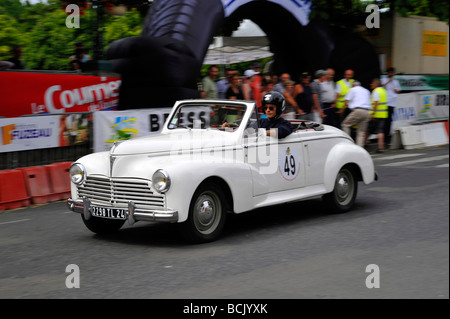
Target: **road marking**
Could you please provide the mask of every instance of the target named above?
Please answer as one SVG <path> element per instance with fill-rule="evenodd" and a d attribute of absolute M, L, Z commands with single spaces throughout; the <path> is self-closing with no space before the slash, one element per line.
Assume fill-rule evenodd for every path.
<path fill-rule="evenodd" d="M 5 222 L 0 223 L 0 225 L 10 224 L 12 223 L 16 223 L 21 222 L 28 221 L 31 219 L 22 219 L 20 220 Z"/>
<path fill-rule="evenodd" d="M 449 158 L 449 155 L 441 155 L 443 156 L 438 156 L 423 158 L 414 160 L 397 162 L 395 163 L 391 163 L 380 165 L 381 166 L 405 166 L 413 164 L 421 163 L 426 162 L 435 161 L 444 159 Z"/>
<path fill-rule="evenodd" d="M 434 166 L 437 168 L 444 168 L 449 167 L 449 163 L 445 164 Z"/>
<path fill-rule="evenodd" d="M 391 160 L 404 158 L 425 155 L 424 153 L 413 153 L 411 154 L 402 154 L 390 156 L 382 157 L 378 157 L 375 159 L 380 160 Z"/>

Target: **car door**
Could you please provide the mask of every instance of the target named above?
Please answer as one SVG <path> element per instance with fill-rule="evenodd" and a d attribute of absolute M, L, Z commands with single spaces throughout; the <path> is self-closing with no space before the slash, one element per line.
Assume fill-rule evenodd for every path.
<path fill-rule="evenodd" d="M 265 131 L 254 125 L 260 122 L 257 120 L 247 126 L 252 126 L 256 130 L 252 133 L 244 136 L 244 142 L 245 160 L 251 170 L 252 179 L 253 195 L 256 196 L 304 187 L 305 181 L 304 152 L 302 148 L 302 144 L 298 133 L 294 132 L 284 139 L 280 139 L 266 136 Z M 256 112 L 252 119 L 258 119 Z"/>

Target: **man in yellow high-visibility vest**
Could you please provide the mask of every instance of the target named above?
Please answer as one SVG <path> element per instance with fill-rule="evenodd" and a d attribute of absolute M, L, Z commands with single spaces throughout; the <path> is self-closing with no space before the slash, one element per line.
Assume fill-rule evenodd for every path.
<path fill-rule="evenodd" d="M 388 99 L 387 91 L 382 87 L 380 79 L 376 78 L 371 83 L 372 94 L 371 95 L 372 107 L 372 111 L 370 112 L 371 120 L 375 121 L 374 129 L 375 131 L 373 133 L 376 133 L 378 138 L 378 148 L 377 152 L 380 153 L 384 152 L 384 135 L 385 127 L 388 117 L 388 107 L 387 103 Z M 373 132 L 368 132 L 368 134 L 371 133 Z"/>
<path fill-rule="evenodd" d="M 339 112 L 344 106 L 345 101 L 345 97 L 348 92 L 352 87 L 354 81 L 353 76 L 354 78 L 354 70 L 349 69 L 344 72 L 344 78 L 336 82 L 336 112 L 338 112 L 336 119 L 337 121 L 336 126 L 341 129 L 341 124 L 344 119 L 348 114 L 348 108 L 346 112 Z"/>

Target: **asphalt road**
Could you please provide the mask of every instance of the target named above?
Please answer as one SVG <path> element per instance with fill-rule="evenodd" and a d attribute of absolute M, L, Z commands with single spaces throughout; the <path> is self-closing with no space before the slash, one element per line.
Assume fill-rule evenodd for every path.
<path fill-rule="evenodd" d="M 118 234 L 111 237 L 100 237 L 86 229 L 79 215 L 68 211 L 63 201 L 0 213 L 0 298 L 148 298 L 195 299 L 199 298 L 244 299 L 363 298 L 449 298 L 449 150 L 447 146 L 418 150 L 402 150 L 373 155 L 380 181 L 369 185 L 359 184 L 359 192 L 355 209 L 349 213 L 335 215 L 327 213 L 320 199 L 268 208 L 229 217 L 223 236 L 216 242 L 199 245 L 186 245 L 178 234 L 176 225 L 143 223 L 124 227 Z M 75 285 L 76 270 L 65 268 L 69 265 L 77 265 L 79 272 L 79 288 L 67 288 L 66 284 Z M 369 289 L 366 282 L 370 284 L 379 286 Z"/>

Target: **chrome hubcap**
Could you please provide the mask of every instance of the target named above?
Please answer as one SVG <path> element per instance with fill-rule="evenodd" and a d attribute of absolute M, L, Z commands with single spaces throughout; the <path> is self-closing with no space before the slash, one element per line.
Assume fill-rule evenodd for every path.
<path fill-rule="evenodd" d="M 345 177 L 341 177 L 337 182 L 337 189 L 338 195 L 340 198 L 344 198 L 348 196 L 349 189 L 349 185 L 348 181 Z"/>
<path fill-rule="evenodd" d="M 204 234 L 209 234 L 215 230 L 220 221 L 221 206 L 220 201 L 216 194 L 212 192 L 203 192 L 197 199 L 195 203 L 194 210 L 194 224 L 198 231 Z"/>
<path fill-rule="evenodd" d="M 204 200 L 202 204 L 201 202 L 198 218 L 199 216 L 199 222 L 204 225 L 206 225 L 210 223 L 214 216 L 214 209 L 213 204 L 212 202 L 208 200 Z"/>
<path fill-rule="evenodd" d="M 353 183 L 353 178 L 350 172 L 343 172 L 338 175 L 336 183 L 336 195 L 337 199 L 340 204 L 345 205 L 349 203 L 351 201 L 354 190 Z"/>

